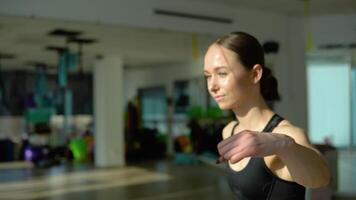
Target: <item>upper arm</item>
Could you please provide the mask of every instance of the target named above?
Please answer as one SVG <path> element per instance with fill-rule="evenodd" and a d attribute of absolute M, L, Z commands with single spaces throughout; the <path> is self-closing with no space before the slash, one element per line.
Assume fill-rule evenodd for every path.
<path fill-rule="evenodd" d="M 297 144 L 298 142 L 298 144 L 314 150 L 315 151 L 319 153 L 319 151 L 314 148 L 310 143 L 309 139 L 304 130 L 298 127 L 289 124 L 287 125 L 283 125 L 275 128 L 274 132 L 287 135 L 288 136 L 294 139 Z"/>

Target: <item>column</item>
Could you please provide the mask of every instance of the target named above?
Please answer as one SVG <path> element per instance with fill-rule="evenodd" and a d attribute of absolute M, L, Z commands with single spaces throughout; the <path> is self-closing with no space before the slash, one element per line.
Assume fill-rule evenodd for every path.
<path fill-rule="evenodd" d="M 124 118 L 123 120 L 124 111 L 123 107 L 124 103 L 123 82 L 123 63 L 121 57 L 109 56 L 101 59 L 97 60 L 94 66 L 94 119 L 95 141 L 96 139 L 95 148 L 95 165 L 100 167 L 121 166 L 125 164 L 124 149 Z"/>

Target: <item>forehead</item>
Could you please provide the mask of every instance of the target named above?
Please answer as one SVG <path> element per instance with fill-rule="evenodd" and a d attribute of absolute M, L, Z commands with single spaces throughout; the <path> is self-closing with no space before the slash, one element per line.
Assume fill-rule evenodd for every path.
<path fill-rule="evenodd" d="M 229 67 L 236 64 L 236 54 L 233 52 L 227 49 L 216 44 L 214 44 L 210 46 L 205 56 L 204 61 L 204 69 L 207 70 L 213 70 L 214 68 L 221 67 Z"/>

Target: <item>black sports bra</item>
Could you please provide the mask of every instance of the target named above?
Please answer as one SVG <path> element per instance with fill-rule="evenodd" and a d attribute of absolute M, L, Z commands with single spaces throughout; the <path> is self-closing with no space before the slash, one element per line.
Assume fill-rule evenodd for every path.
<path fill-rule="evenodd" d="M 294 182 L 284 180 L 276 176 L 266 165 L 263 158 L 257 157 L 251 157 L 246 167 L 240 171 L 235 171 L 228 166 L 228 171 L 227 176 L 229 184 L 236 200 L 305 200 L 305 187 Z M 275 114 L 267 124 L 263 131 L 264 132 L 272 132 L 275 127 L 284 119 L 276 114 Z M 236 124 L 232 131 L 231 136 L 234 132 L 234 130 L 238 124 Z"/>

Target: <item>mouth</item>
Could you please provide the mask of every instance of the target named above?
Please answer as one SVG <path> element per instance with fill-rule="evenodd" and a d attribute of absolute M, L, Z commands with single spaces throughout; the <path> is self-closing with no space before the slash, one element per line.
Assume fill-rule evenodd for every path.
<path fill-rule="evenodd" d="M 215 96 L 214 99 L 218 102 L 223 100 L 224 96 L 225 95 L 218 95 L 220 96 Z"/>

